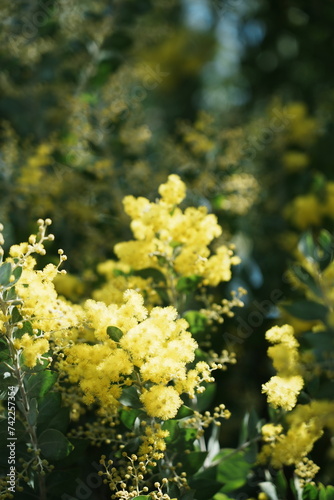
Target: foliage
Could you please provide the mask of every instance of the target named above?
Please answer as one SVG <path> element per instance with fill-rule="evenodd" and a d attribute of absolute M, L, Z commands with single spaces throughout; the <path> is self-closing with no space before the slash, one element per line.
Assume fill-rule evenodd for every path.
<path fill-rule="evenodd" d="M 119 498 L 193 500 L 324 500 L 333 498 L 333 328 L 333 181 L 331 162 L 333 103 L 330 57 L 332 5 L 297 1 L 270 5 L 265 1 L 114 0 L 81 1 L 64 0 L 1 2 L 0 143 L 1 218 L 0 301 L 0 443 L 0 498 L 77 499 Z M 47 232 L 52 220 L 55 237 Z M 31 228 L 38 218 L 37 233 Z"/>

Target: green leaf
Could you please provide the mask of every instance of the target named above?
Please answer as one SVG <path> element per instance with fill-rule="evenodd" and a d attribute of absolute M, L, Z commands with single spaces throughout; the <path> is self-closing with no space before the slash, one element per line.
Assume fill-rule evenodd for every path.
<path fill-rule="evenodd" d="M 224 484 L 223 488 L 220 490 L 225 493 L 239 488 L 244 485 L 247 479 L 247 475 L 252 466 L 250 463 L 245 460 L 245 454 L 242 452 L 236 452 L 232 449 L 224 449 L 219 453 L 215 459 L 220 461 L 217 470 L 217 480 Z"/>
<path fill-rule="evenodd" d="M 247 441 L 251 440 L 251 441 L 259 435 L 259 429 L 260 421 L 258 416 L 254 409 L 250 410 L 252 411 L 246 413 L 243 420 L 239 442 L 239 446 L 243 445 Z M 248 461 L 255 461 L 258 451 L 258 444 L 254 441 L 249 444 L 249 445 L 245 451 L 246 457 Z"/>
<path fill-rule="evenodd" d="M 219 492 L 214 495 L 214 500 L 231 500 L 232 497 L 229 497 L 223 493 Z"/>
<path fill-rule="evenodd" d="M 169 436 L 165 438 L 166 443 L 171 443 L 175 441 L 178 437 L 180 433 L 180 429 L 178 420 L 172 419 L 171 420 L 165 421 L 162 426 L 162 430 L 166 430 L 169 432 Z"/>
<path fill-rule="evenodd" d="M 312 331 L 303 333 L 303 340 L 306 340 L 309 345 L 316 351 L 321 353 L 324 351 L 332 351 L 334 344 L 334 337 L 331 331 L 325 330 L 327 331 L 322 331 L 314 332 Z"/>
<path fill-rule="evenodd" d="M 7 262 L 4 262 L 0 267 L 0 285 L 5 286 L 9 285 L 10 283 L 10 278 L 12 270 L 11 263 Z"/>
<path fill-rule="evenodd" d="M 306 232 L 302 235 L 298 244 L 298 249 L 303 255 L 309 259 L 314 260 L 315 260 L 315 244 L 312 235 L 310 231 Z"/>
<path fill-rule="evenodd" d="M 292 265 L 291 269 L 300 282 L 306 285 L 316 296 L 321 297 L 323 296 L 322 290 L 311 274 L 303 267 L 299 265 Z"/>
<path fill-rule="evenodd" d="M 180 460 L 182 463 L 182 471 L 186 472 L 188 476 L 194 475 L 195 473 L 199 471 L 199 470 L 203 464 L 208 454 L 208 452 L 200 451 L 194 451 L 187 454 L 182 455 L 182 457 Z"/>
<path fill-rule="evenodd" d="M 246 442 L 248 440 L 248 436 L 249 428 L 248 430 L 249 418 L 249 412 L 246 412 L 242 421 L 239 439 L 239 446 Z"/>
<path fill-rule="evenodd" d="M 44 396 L 39 402 L 39 413 L 37 423 L 41 424 L 48 421 L 58 412 L 61 407 L 61 397 L 60 393 L 56 392 L 50 392 Z"/>
<path fill-rule="evenodd" d="M 177 248 L 183 245 L 184 244 L 176 241 L 172 241 L 168 244 L 173 248 Z"/>
<path fill-rule="evenodd" d="M 114 326 L 109 326 L 107 329 L 107 333 L 108 335 L 113 341 L 118 342 L 119 342 L 123 335 L 123 332 L 118 328 Z"/>
<path fill-rule="evenodd" d="M 334 500 L 334 487 L 330 485 L 326 487 L 326 500 Z"/>
<path fill-rule="evenodd" d="M 290 314 L 300 319 L 307 320 L 325 320 L 328 313 L 328 308 L 321 304 L 316 302 L 305 300 L 297 301 L 290 304 L 281 304 L 282 307 Z"/>
<path fill-rule="evenodd" d="M 308 484 L 303 488 L 302 495 L 302 499 L 305 500 L 317 500 L 318 498 L 318 490 L 316 486 L 314 485 Z"/>
<path fill-rule="evenodd" d="M 190 478 L 190 486 L 196 490 L 196 500 L 208 500 L 208 498 L 212 498 L 214 494 L 218 492 L 221 486 L 222 485 L 218 482 L 216 480 L 217 467 L 215 466 L 203 470 Z"/>
<path fill-rule="evenodd" d="M 155 290 L 158 294 L 160 298 L 162 303 L 168 305 L 169 303 L 169 299 L 168 294 L 166 288 L 167 287 L 161 287 L 157 286 L 156 285 Z"/>
<path fill-rule="evenodd" d="M 57 430 L 63 433 L 65 433 L 67 430 L 69 424 L 70 418 L 69 414 L 70 410 L 69 408 L 65 407 L 59 409 L 57 413 L 53 415 L 51 419 L 47 422 L 42 423 L 38 427 L 38 431 L 41 432 L 48 428 L 56 429 Z"/>
<path fill-rule="evenodd" d="M 11 282 L 10 281 L 10 285 L 11 287 L 17 283 L 20 278 L 22 274 L 22 266 L 21 268 L 20 266 L 15 269 L 14 269 L 13 273 L 12 273 L 15 279 Z"/>
<path fill-rule="evenodd" d="M 322 251 L 322 254 L 318 256 L 318 262 L 321 270 L 324 270 L 329 265 L 332 260 L 333 252 L 333 248 L 334 244 L 333 239 L 329 232 L 323 229 L 318 237 L 318 242 L 320 247 Z"/>
<path fill-rule="evenodd" d="M 184 315 L 184 317 L 189 324 L 189 328 L 192 334 L 195 335 L 204 332 L 207 326 L 207 319 L 204 315 L 197 311 L 187 311 Z"/>
<path fill-rule="evenodd" d="M 197 436 L 197 429 L 187 428 L 185 429 L 181 429 L 182 439 L 186 442 L 192 442 Z"/>
<path fill-rule="evenodd" d="M 226 200 L 226 196 L 222 195 L 217 195 L 219 196 L 215 196 L 212 200 L 212 205 L 214 209 L 218 210 L 222 209 L 224 200 Z"/>
<path fill-rule="evenodd" d="M 202 280 L 203 278 L 200 276 L 194 275 L 190 275 L 192 276 L 185 277 L 181 277 L 178 281 L 176 287 L 177 291 L 181 292 L 182 293 L 187 293 L 195 291 Z"/>
<path fill-rule="evenodd" d="M 39 413 L 37 421 L 38 431 L 40 433 L 49 427 L 58 430 L 62 432 L 66 432 L 69 422 L 69 408 L 61 406 L 61 395 L 56 392 L 48 392 L 39 402 Z"/>
<path fill-rule="evenodd" d="M 42 398 L 52 387 L 55 383 L 58 377 L 57 373 L 49 371 L 50 370 L 46 370 L 41 372 L 30 375 L 25 383 L 27 392 L 30 398 L 36 397 L 37 398 Z"/>
<path fill-rule="evenodd" d="M 141 410 L 135 409 L 122 409 L 119 414 L 121 422 L 129 429 L 132 430 L 134 425 L 134 423 L 137 418 L 142 412 Z"/>
<path fill-rule="evenodd" d="M 204 392 L 197 395 L 197 400 L 196 409 L 200 412 L 205 411 L 210 406 L 214 399 L 216 391 L 216 384 L 214 383 L 210 383 L 208 384 L 204 384 L 202 385 L 206 387 Z"/>
<path fill-rule="evenodd" d="M 259 423 L 259 418 L 255 410 L 251 409 L 249 413 L 248 424 L 248 438 L 251 439 L 255 438 L 259 433 L 258 425 Z"/>
<path fill-rule="evenodd" d="M 18 305 L 22 303 L 22 301 L 18 299 L 17 298 L 15 287 L 11 287 L 4 290 L 4 299 L 7 301 L 11 300 L 12 302 L 13 300 L 12 305 Z"/>
<path fill-rule="evenodd" d="M 11 323 L 13 324 L 18 322 L 22 320 L 22 316 L 17 307 L 14 307 L 12 311 L 11 318 Z"/>
<path fill-rule="evenodd" d="M 87 93 L 83 93 L 80 95 L 80 99 L 84 102 L 88 103 L 89 104 L 96 104 L 97 100 L 97 96 L 93 94 L 86 92 Z"/>
<path fill-rule="evenodd" d="M 112 274 L 113 272 L 113 276 L 117 277 L 118 276 L 123 276 L 127 277 L 133 274 L 131 273 L 127 273 L 119 269 L 113 269 Z"/>
<path fill-rule="evenodd" d="M 37 421 L 38 413 L 38 405 L 37 400 L 38 399 L 34 398 L 29 401 L 29 412 L 27 416 L 28 423 L 32 426 L 35 426 Z"/>
<path fill-rule="evenodd" d="M 141 496 L 137 496 L 132 499 L 134 500 L 151 500 L 151 496 L 149 495 L 139 495 Z"/>
<path fill-rule="evenodd" d="M 171 437 L 167 438 L 169 441 L 171 446 L 175 449 L 179 451 L 183 455 L 184 450 L 187 446 L 188 443 L 191 444 L 194 442 L 197 437 L 197 430 L 193 428 L 180 428 L 177 420 L 178 429 L 175 423 L 169 425 L 168 422 L 170 421 L 166 421 L 163 428 L 169 430 L 171 433 Z M 179 461 L 182 462 L 181 458 Z"/>
<path fill-rule="evenodd" d="M 207 464 L 213 463 L 212 462 L 214 458 L 219 452 L 220 448 L 219 437 L 220 431 L 220 427 L 213 425 L 211 429 L 207 444 L 208 455 L 206 460 Z"/>
<path fill-rule="evenodd" d="M 194 414 L 194 410 L 185 405 L 182 405 L 179 409 L 175 419 L 180 419 L 188 417 L 193 415 Z"/>
<path fill-rule="evenodd" d="M 197 500 L 197 492 L 194 491 L 196 490 L 188 490 L 184 492 L 177 498 L 171 498 L 171 500 L 194 500 L 195 494 L 196 492 L 196 500 Z"/>
<path fill-rule="evenodd" d="M 318 242 L 322 249 L 327 253 L 331 253 L 333 249 L 333 239 L 331 235 L 327 230 L 323 229 L 322 229 L 318 237 Z"/>
<path fill-rule="evenodd" d="M 17 338 L 21 338 L 25 333 L 27 333 L 32 336 L 33 334 L 33 329 L 32 325 L 29 321 L 25 321 L 23 322 L 23 326 L 21 329 L 17 329 L 15 333 L 15 337 Z"/>
<path fill-rule="evenodd" d="M 152 278 L 155 283 L 166 282 L 166 278 L 162 272 L 155 268 L 145 268 L 147 269 L 138 270 L 133 272 L 133 275 L 136 276 L 142 277 L 144 279 Z"/>
<path fill-rule="evenodd" d="M 318 499 L 321 500 L 327 500 L 327 496 L 325 487 L 323 486 L 325 485 L 320 484 L 319 489 L 319 495 Z"/>
<path fill-rule="evenodd" d="M 286 498 L 287 494 L 287 491 L 288 483 L 284 474 L 282 470 L 275 472 L 275 481 L 276 488 L 278 495 L 279 498 Z"/>
<path fill-rule="evenodd" d="M 139 396 L 137 390 L 134 386 L 130 386 L 132 387 L 127 387 L 123 389 L 122 394 L 119 400 L 124 406 L 127 406 L 133 408 L 138 408 L 136 409 L 142 408 L 142 404 L 139 398 Z"/>
<path fill-rule="evenodd" d="M 41 450 L 42 455 L 47 459 L 54 460 L 59 460 L 67 456 L 72 450 L 74 448 L 71 442 L 59 431 L 55 429 L 48 429 L 43 431 L 38 438 L 38 444 Z"/>

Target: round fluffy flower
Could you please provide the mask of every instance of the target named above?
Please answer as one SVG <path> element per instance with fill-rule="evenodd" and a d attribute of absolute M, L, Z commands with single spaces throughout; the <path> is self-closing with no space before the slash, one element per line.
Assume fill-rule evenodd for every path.
<path fill-rule="evenodd" d="M 268 423 L 263 426 L 261 430 L 263 441 L 270 442 L 271 442 L 275 441 L 278 436 L 283 432 L 283 428 L 281 424 L 276 425 L 271 423 Z"/>
<path fill-rule="evenodd" d="M 167 387 L 163 385 L 155 385 L 140 396 L 140 399 L 144 405 L 146 411 L 149 416 L 159 418 L 163 420 L 167 420 L 172 418 L 176 415 L 178 410 L 182 403 L 182 401 L 177 392 L 173 387 L 169 386 Z"/>
<path fill-rule="evenodd" d="M 170 380 L 181 379 L 185 379 L 186 375 L 186 369 L 184 364 L 179 362 L 171 357 L 164 357 L 163 355 L 166 350 L 163 351 L 159 357 L 155 357 L 150 359 L 142 365 L 140 371 L 143 381 L 150 381 L 159 384 L 167 384 Z"/>
<path fill-rule="evenodd" d="M 299 345 L 294 335 L 294 328 L 290 325 L 286 324 L 282 326 L 275 326 L 271 328 L 267 331 L 265 336 L 267 340 L 273 344 L 278 343 L 284 343 L 288 347 L 296 347 Z"/>
<path fill-rule="evenodd" d="M 173 174 L 169 175 L 167 183 L 160 185 L 159 189 L 159 193 L 161 196 L 164 202 L 170 205 L 176 205 L 182 202 L 185 197 L 186 193 L 185 188 L 185 184 L 181 180 L 179 176 Z"/>
<path fill-rule="evenodd" d="M 11 246 L 9 251 L 9 255 L 14 258 L 19 258 L 23 257 L 23 255 L 27 253 L 28 249 L 28 243 L 25 242 L 18 245 L 13 245 Z"/>
<path fill-rule="evenodd" d="M 290 220 L 293 225 L 299 229 L 304 230 L 311 226 L 318 226 L 321 222 L 323 214 L 323 204 L 314 194 L 310 193 L 311 194 L 302 195 L 295 198 L 292 201 L 285 209 L 284 214 L 286 218 Z"/>
<path fill-rule="evenodd" d="M 204 280 L 205 285 L 213 286 L 217 286 L 220 282 L 228 281 L 232 278 L 231 267 L 232 265 L 236 265 L 240 263 L 240 258 L 233 255 L 233 251 L 226 247 L 227 246 L 221 245 L 216 251 L 205 263 L 205 270 L 203 274 Z"/>
<path fill-rule="evenodd" d="M 25 365 L 30 368 L 33 368 L 38 362 L 39 358 L 49 350 L 49 343 L 47 339 L 43 338 L 34 339 L 26 332 L 21 338 L 14 341 L 14 345 L 16 349 L 23 349 L 24 359 Z"/>
<path fill-rule="evenodd" d="M 277 376 L 273 376 L 267 383 L 262 385 L 262 392 L 266 393 L 269 404 L 270 403 L 275 407 L 281 407 L 288 411 L 295 407 L 297 401 L 297 397 L 302 388 L 304 384 L 302 377 L 298 375 L 287 378 Z"/>

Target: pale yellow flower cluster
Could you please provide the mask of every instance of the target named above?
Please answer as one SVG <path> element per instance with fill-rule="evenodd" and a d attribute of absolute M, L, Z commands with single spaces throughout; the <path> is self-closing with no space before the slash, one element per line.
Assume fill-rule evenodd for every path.
<path fill-rule="evenodd" d="M 54 277 L 57 275 L 57 267 L 52 264 L 48 264 L 43 270 L 35 270 L 36 261 L 31 256 L 27 260 L 27 266 L 23 268 L 22 275 L 16 286 L 16 291 L 19 297 L 22 301 L 22 305 L 20 311 L 24 319 L 31 321 L 32 327 L 48 333 L 55 337 L 63 335 L 65 331 L 77 324 L 78 320 L 77 316 L 73 307 L 62 299 L 58 298 L 53 282 Z"/>
<path fill-rule="evenodd" d="M 325 217 L 334 218 L 334 182 L 329 181 L 325 184 L 321 198 L 315 193 L 309 193 L 298 196 L 291 201 L 284 209 L 284 216 L 296 227 L 301 230 L 305 230 L 311 226 L 319 226 L 322 224 Z"/>
<path fill-rule="evenodd" d="M 299 345 L 294 335 L 294 328 L 288 324 L 281 327 L 276 326 L 267 331 L 266 338 L 274 345 L 268 348 L 268 355 L 272 358 L 274 366 L 278 372 L 277 376 L 272 377 L 269 382 L 263 385 L 263 392 L 267 393 L 268 401 L 275 407 L 281 407 L 288 411 L 293 410 L 287 416 L 288 429 L 284 433 L 282 425 L 267 424 L 262 427 L 262 437 L 264 444 L 258 458 L 260 463 L 270 462 L 275 468 L 280 468 L 286 465 L 295 467 L 297 475 L 301 477 L 302 481 L 310 481 L 319 469 L 314 463 L 306 458 L 313 448 L 314 444 L 322 435 L 325 427 L 334 431 L 334 403 L 329 401 L 313 401 L 304 405 L 296 405 L 297 397 L 304 384 L 303 378 L 299 375 L 300 367 L 300 359 L 298 351 Z"/>
<path fill-rule="evenodd" d="M 51 223 L 50 219 L 43 220 L 39 219 L 38 223 L 39 229 L 38 233 L 30 235 L 28 241 L 20 244 L 11 246 L 6 263 L 11 265 L 12 273 L 17 273 L 21 268 L 21 273 L 16 282 L 15 274 L 11 275 L 9 283 L 13 283 L 13 292 L 15 289 L 15 298 L 17 310 L 21 317 L 19 321 L 13 322 L 9 315 L 5 318 L 8 322 L 2 321 L 2 328 L 7 337 L 11 339 L 14 348 L 22 353 L 25 365 L 32 369 L 50 349 L 51 345 L 60 348 L 68 343 L 71 331 L 78 323 L 78 312 L 76 307 L 69 304 L 58 297 L 53 281 L 59 271 L 59 265 L 48 264 L 41 270 L 36 270 L 36 261 L 32 254 L 45 254 L 44 242 L 55 238 L 52 234 L 46 235 L 47 228 Z M 60 263 L 67 259 L 60 249 Z M 10 301 L 8 311 L 11 311 Z"/>
<path fill-rule="evenodd" d="M 155 422 L 154 426 L 150 426 L 146 425 L 144 433 L 141 437 L 142 443 L 139 448 L 138 452 L 139 460 L 145 461 L 149 458 L 154 460 L 158 460 L 163 458 L 166 447 L 166 443 L 165 438 L 169 436 L 169 431 L 162 429 L 160 424 L 156 423 Z"/>
<path fill-rule="evenodd" d="M 38 146 L 33 154 L 29 158 L 26 165 L 21 168 L 20 175 L 18 178 L 18 185 L 20 190 L 24 192 L 31 190 L 38 189 L 41 183 L 44 173 L 43 168 L 53 162 L 51 155 L 54 149 L 49 144 L 43 143 Z"/>
<path fill-rule="evenodd" d="M 269 459 L 272 465 L 278 469 L 285 465 L 292 465 L 304 471 L 305 467 L 301 467 L 301 463 L 305 462 L 304 458 L 312 449 L 315 443 L 322 435 L 325 427 L 334 431 L 334 403 L 331 401 L 314 401 L 305 405 L 299 405 L 287 416 L 287 420 L 289 427 L 285 435 L 281 425 L 267 424 L 263 426 L 262 431 L 263 440 L 266 444 L 263 446 L 258 458 L 259 462 L 264 463 Z M 312 467 L 314 474 L 317 472 L 317 467 Z M 310 473 L 311 469 L 310 467 L 307 472 Z"/>
<path fill-rule="evenodd" d="M 284 325 L 281 327 L 275 326 L 266 332 L 266 339 L 274 345 L 268 348 L 268 356 L 273 360 L 273 364 L 279 375 L 271 377 L 268 383 L 262 385 L 262 392 L 266 393 L 268 401 L 275 407 L 281 407 L 286 410 L 290 410 L 296 405 L 297 397 L 301 390 L 304 384 L 303 378 L 299 374 L 299 362 L 298 343 L 295 337 L 293 328 L 289 325 Z"/>
<path fill-rule="evenodd" d="M 24 362 L 27 367 L 34 367 L 38 363 L 41 358 L 49 349 L 49 341 L 45 338 L 38 338 L 34 339 L 32 336 L 27 333 L 25 333 L 20 339 L 16 339 L 13 344 L 17 350 L 21 349 L 24 354 Z"/>
<path fill-rule="evenodd" d="M 231 266 L 239 263 L 239 258 L 234 256 L 231 249 L 223 245 L 217 248 L 215 253 L 211 254 L 209 246 L 214 239 L 221 235 L 222 230 L 218 223 L 215 215 L 207 213 L 207 207 L 187 207 L 184 212 L 176 205 L 181 203 L 185 196 L 185 185 L 177 175 L 169 175 L 167 183 L 160 185 L 159 191 L 161 198 L 155 203 L 151 203 L 147 198 L 128 196 L 124 199 L 125 212 L 132 218 L 131 227 L 135 240 L 120 243 L 115 246 L 115 252 L 122 263 L 128 264 L 132 269 L 140 269 L 155 267 L 166 273 L 166 269 L 171 269 L 181 276 L 197 275 L 202 277 L 205 285 L 215 286 L 224 281 L 229 281 L 231 277 Z"/>
<path fill-rule="evenodd" d="M 187 330 L 188 324 L 184 319 L 177 319 L 177 310 L 172 307 L 154 307 L 149 314 L 143 303 L 143 297 L 135 290 L 127 290 L 124 294 L 124 305 L 106 304 L 89 300 L 84 304 L 85 320 L 94 333 L 96 344 L 78 343 L 65 350 L 66 358 L 60 365 L 73 384 L 79 382 L 84 395 L 84 401 L 88 404 L 98 401 L 104 409 L 112 411 L 118 408 L 123 386 L 132 386 L 136 387 L 138 398 L 142 403 L 148 415 L 166 420 L 175 416 L 182 403 L 180 395 L 185 392 L 193 396 L 195 390 L 201 390 L 201 381 L 210 379 L 210 367 L 204 362 L 200 362 L 190 371 L 186 365 L 194 360 L 197 343 Z M 117 336 L 113 336 L 108 327 L 116 328 Z"/>
<path fill-rule="evenodd" d="M 284 216 L 291 221 L 293 225 L 299 229 L 304 230 L 311 226 L 318 226 L 321 224 L 323 216 L 323 203 L 316 195 L 312 193 L 307 193 L 309 194 L 301 195 L 293 199 L 291 203 L 284 209 Z"/>
<path fill-rule="evenodd" d="M 99 288 L 93 291 L 92 295 L 95 300 L 104 302 L 108 305 L 113 303 L 121 305 L 123 302 L 123 294 L 128 289 L 132 289 L 141 293 L 145 300 L 146 307 L 153 305 L 159 305 L 161 300 L 158 294 L 152 285 L 152 278 L 145 279 L 139 276 L 131 275 L 131 269 L 129 265 L 112 260 L 108 260 L 98 265 L 97 270 L 100 274 L 105 276 L 106 282 Z"/>

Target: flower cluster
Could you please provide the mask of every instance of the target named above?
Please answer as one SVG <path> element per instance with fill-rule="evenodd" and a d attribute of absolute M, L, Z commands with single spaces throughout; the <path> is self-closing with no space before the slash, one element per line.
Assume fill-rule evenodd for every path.
<path fill-rule="evenodd" d="M 272 358 L 274 366 L 279 375 L 271 377 L 270 381 L 263 385 L 262 392 L 267 393 L 268 402 L 277 407 L 281 407 L 287 410 L 291 410 L 295 405 L 299 394 L 304 384 L 303 378 L 299 374 L 299 357 L 298 348 L 299 344 L 294 336 L 294 329 L 289 325 L 285 325 L 281 327 L 274 326 L 266 334 L 266 339 L 273 344 L 268 350 L 268 355 Z"/>
<path fill-rule="evenodd" d="M 177 311 L 172 307 L 154 307 L 149 314 L 143 303 L 143 297 L 135 290 L 129 290 L 124 293 L 124 303 L 120 306 L 113 304 L 109 305 L 91 300 L 86 301 L 84 308 L 86 324 L 94 331 L 95 344 L 91 345 L 86 342 L 77 343 L 65 349 L 66 358 L 59 364 L 73 384 L 79 382 L 84 395 L 84 401 L 88 404 L 98 401 L 105 410 L 115 410 L 119 405 L 123 387 L 134 386 L 141 401 L 148 415 L 166 420 L 175 416 L 182 403 L 180 396 L 183 392 L 194 396 L 195 390 L 201 390 L 200 382 L 211 380 L 211 368 L 204 362 L 199 362 L 190 370 L 186 366 L 194 360 L 197 343 L 187 330 L 188 324 L 185 319 L 177 319 Z"/>
<path fill-rule="evenodd" d="M 6 336 L 11 339 L 14 348 L 23 355 L 26 366 L 32 368 L 36 365 L 43 355 L 49 351 L 51 342 L 60 347 L 66 344 L 70 330 L 78 324 L 78 317 L 75 308 L 57 296 L 53 281 L 59 272 L 59 266 L 66 258 L 62 250 L 59 251 L 60 257 L 58 266 L 49 263 L 41 270 L 35 269 L 36 261 L 32 254 L 45 255 L 46 251 L 44 245 L 45 241 L 51 241 L 55 238 L 52 234 L 46 235 L 47 228 L 51 223 L 51 219 L 42 220 L 41 218 L 38 222 L 39 229 L 37 234 L 30 235 L 28 241 L 20 244 L 11 246 L 8 257 L 4 265 L 10 266 L 10 273 L 9 284 L 5 287 L 1 298 L 3 305 L 1 316 L 1 325 Z M 13 321 L 13 308 L 15 304 L 17 321 Z M 8 296 L 12 300 L 6 300 Z"/>
<path fill-rule="evenodd" d="M 272 465 L 277 468 L 281 468 L 285 465 L 294 465 L 301 473 L 301 477 L 305 477 L 312 478 L 311 470 L 315 474 L 318 469 L 313 463 L 306 469 L 306 465 L 308 462 L 305 458 L 312 449 L 315 442 L 322 436 L 325 427 L 334 431 L 334 404 L 330 401 L 314 401 L 305 405 L 297 405 L 295 409 L 287 416 L 287 420 L 289 427 L 285 434 L 281 425 L 265 424 L 262 429 L 262 436 L 265 443 L 258 457 L 259 461 L 263 463 L 269 459 Z"/>
<path fill-rule="evenodd" d="M 125 211 L 132 218 L 131 227 L 135 240 L 120 243 L 115 246 L 115 251 L 121 262 L 126 263 L 134 269 L 142 269 L 152 267 L 158 268 L 166 274 L 171 270 L 179 275 L 188 276 L 196 275 L 202 277 L 204 285 L 216 286 L 223 281 L 229 281 L 231 277 L 231 266 L 239 263 L 239 258 L 233 255 L 233 251 L 225 245 L 220 245 L 212 255 L 209 246 L 213 240 L 221 235 L 222 230 L 218 223 L 215 215 L 207 213 L 207 207 L 187 207 L 184 212 L 178 207 L 185 197 L 185 185 L 177 175 L 169 175 L 167 183 L 161 185 L 159 189 L 161 199 L 154 203 L 143 197 L 136 198 L 128 195 L 124 200 Z"/>
<path fill-rule="evenodd" d="M 106 282 L 94 291 L 92 296 L 95 300 L 104 302 L 108 305 L 113 303 L 119 305 L 123 303 L 123 294 L 128 289 L 132 289 L 141 293 L 145 300 L 145 304 L 148 308 L 152 305 L 159 305 L 161 300 L 157 292 L 154 288 L 152 278 L 147 278 L 145 279 L 139 276 L 132 275 L 130 266 L 126 264 L 112 260 L 107 260 L 107 261 L 100 263 L 97 268 L 98 273 L 106 278 Z"/>

